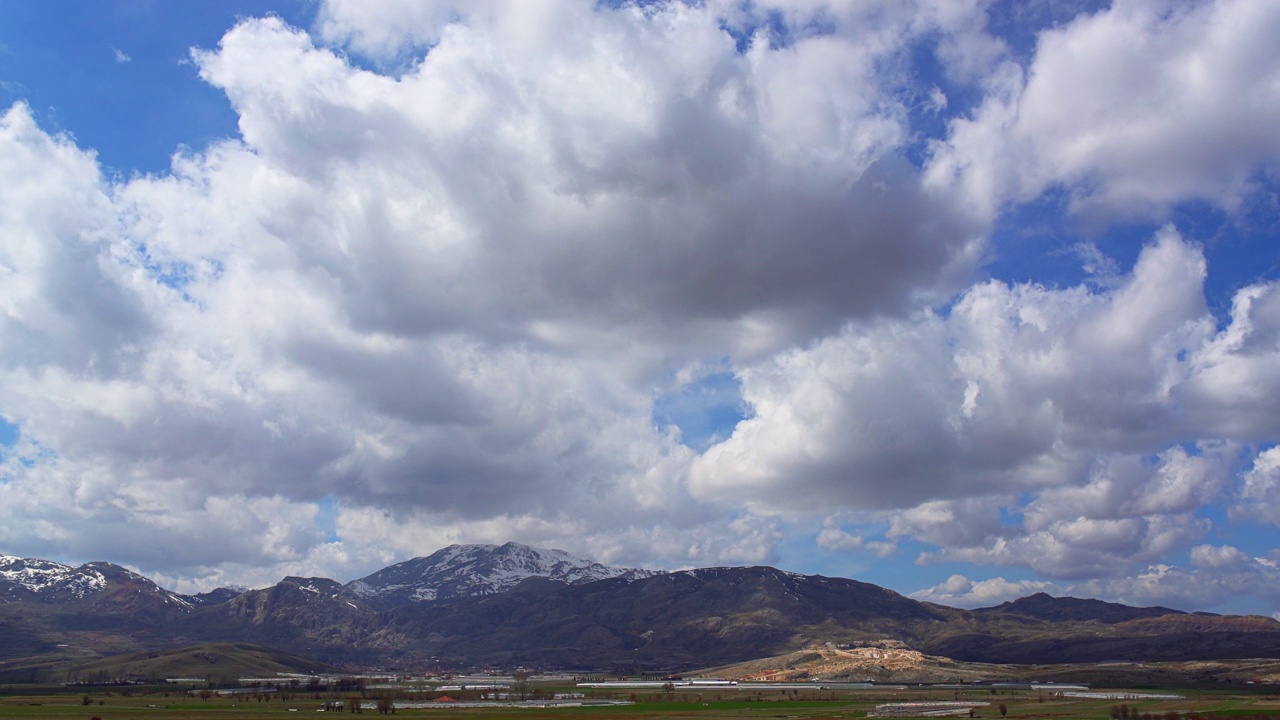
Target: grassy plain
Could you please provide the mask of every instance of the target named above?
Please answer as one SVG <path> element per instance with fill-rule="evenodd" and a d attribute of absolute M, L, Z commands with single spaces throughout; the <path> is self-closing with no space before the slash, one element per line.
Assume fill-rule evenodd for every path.
<path fill-rule="evenodd" d="M 871 689 L 844 691 L 773 691 L 758 693 L 741 691 L 637 694 L 635 704 L 594 707 L 464 707 L 444 706 L 421 709 L 398 708 L 394 717 L 436 720 L 477 720 L 490 718 L 516 720 L 658 720 L 803 720 L 823 718 L 860 718 L 880 703 L 957 700 L 990 703 L 975 708 L 975 718 L 1001 718 L 1000 705 L 1004 703 L 1010 720 L 1109 720 L 1114 706 L 1126 704 L 1135 720 L 1146 714 L 1155 720 L 1163 720 L 1173 711 L 1181 718 L 1210 717 L 1229 718 L 1280 717 L 1280 687 L 1240 687 L 1159 691 L 1186 695 L 1185 699 L 1102 699 L 1059 697 L 1032 690 L 962 690 L 933 688 Z M 350 700 L 351 694 L 322 695 L 300 692 L 264 697 L 191 696 L 181 690 L 132 691 L 126 696 L 116 690 L 0 686 L 0 719 L 45 720 L 223 720 L 314 717 L 327 700 Z M 378 715 L 373 692 L 363 702 L 361 717 Z M 630 693 L 612 693 L 617 699 L 629 699 Z M 350 712 L 338 712 L 338 717 L 356 717 Z M 333 717 L 333 710 L 319 717 Z"/>

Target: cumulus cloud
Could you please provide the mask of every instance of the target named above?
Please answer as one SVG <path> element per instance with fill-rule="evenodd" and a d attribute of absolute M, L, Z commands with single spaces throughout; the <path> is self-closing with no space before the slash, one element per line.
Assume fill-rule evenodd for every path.
<path fill-rule="evenodd" d="M 870 552 L 881 557 L 889 557 L 896 549 L 895 543 L 868 539 L 861 531 L 847 531 L 831 518 L 827 518 L 823 523 L 823 527 L 816 537 L 816 543 L 818 547 L 824 550 L 836 552 L 844 552 L 855 551 Z"/>
<path fill-rule="evenodd" d="M 916 599 L 969 608 L 990 606 L 1038 592 L 1057 596 L 1092 597 L 1135 606 L 1161 606 L 1190 611 L 1219 607 L 1242 598 L 1250 598 L 1254 609 L 1274 607 L 1280 596 L 1275 592 L 1280 571 L 1275 553 L 1254 557 L 1231 545 L 1218 546 L 1203 544 L 1191 548 L 1189 567 L 1154 564 L 1122 577 L 1096 578 L 1074 583 L 1065 583 L 1030 580 L 1011 581 L 1000 577 L 975 582 L 961 575 L 952 575 L 947 581 L 910 594 Z"/>
<path fill-rule="evenodd" d="M 991 78 L 992 90 L 972 116 L 954 120 L 949 138 L 938 143 L 930 170 L 931 182 L 962 184 L 975 207 L 992 214 L 1004 203 L 1029 200 L 1052 188 L 1064 188 L 1074 209 L 1085 213 L 1127 217 L 1164 217 L 1174 203 L 1195 199 L 1234 208 L 1249 192 L 1258 172 L 1275 173 L 1280 164 L 1280 141 L 1270 129 L 1280 122 L 1280 56 L 1271 40 L 1280 29 L 1280 13 L 1274 5 L 1241 0 L 1202 3 L 1173 0 L 1120 0 L 1103 11 L 1084 14 L 1038 35 L 1035 57 L 1025 71 L 1013 64 Z"/>
<path fill-rule="evenodd" d="M 1093 282 L 1071 287 L 979 279 L 991 221 L 1002 207 L 1064 189 L 1076 211 L 1163 217 L 1176 202 L 1199 198 L 1229 211 L 1275 163 L 1276 92 L 1275 11 L 1264 4 L 1131 2 L 1036 22 L 1034 52 L 991 32 L 1000 8 L 941 0 L 886 4 L 798 1 L 759 3 L 329 2 L 309 32 L 275 18 L 245 19 L 193 58 L 202 80 L 223 91 L 239 118 L 239 136 L 176 155 L 169 173 L 104 178 L 90 149 L 41 129 L 21 103 L 0 118 L 0 415 L 19 427 L 19 441 L 3 453 L 0 547 L 29 555 L 107 556 L 192 588 L 289 572 L 349 577 L 453 541 L 524 541 L 564 547 L 605 561 L 666 566 L 775 561 L 789 523 L 812 528 L 822 550 L 886 556 L 909 542 L 928 546 L 919 558 L 1027 567 L 1047 577 L 1079 582 L 1158 564 L 1204 540 L 1212 525 L 1198 509 L 1234 491 L 1236 516 L 1267 521 L 1280 389 L 1280 292 L 1264 281 L 1238 290 L 1227 318 L 1209 312 L 1205 250 L 1171 226 L 1156 232 L 1131 268 L 1090 243 L 1077 245 Z M 695 386 L 708 368 L 733 377 L 745 419 L 695 450 L 655 414 L 663 396 Z M 994 597 L 1034 585 L 956 584 L 935 596 Z M 943 68 L 922 87 L 915 75 L 922 48 Z M 1231 472 L 1241 457 L 1257 458 L 1237 492 Z M 1226 572 L 1202 551 L 1193 572 Z M 872 516 L 874 528 L 829 519 Z"/>
<path fill-rule="evenodd" d="M 1201 250 L 1165 228 L 1143 252 L 1133 270 L 1114 286 L 1050 288 L 992 282 L 972 287 L 949 312 L 855 325 L 806 349 L 792 350 L 742 370 L 743 395 L 754 411 L 729 438 L 693 459 L 689 485 L 697 498 L 732 497 L 742 502 L 814 512 L 829 504 L 882 508 L 891 540 L 915 539 L 936 546 L 918 557 L 921 564 L 949 561 L 1029 567 L 1047 578 L 1077 579 L 1120 574 L 1144 567 L 1202 540 L 1213 526 L 1199 511 L 1229 493 L 1243 438 L 1270 436 L 1272 421 L 1260 413 L 1242 421 L 1231 409 L 1275 401 L 1280 391 L 1265 372 L 1245 375 L 1250 399 L 1238 387 L 1214 385 L 1219 366 L 1248 363 L 1253 352 L 1268 357 L 1258 364 L 1271 368 L 1276 345 L 1266 339 L 1267 310 L 1253 324 L 1254 298 L 1270 297 L 1272 285 L 1240 289 L 1231 319 L 1219 330 L 1203 301 L 1204 262 Z M 1247 482 L 1244 497 L 1265 508 L 1267 454 Z M 819 541 L 827 549 L 840 544 L 830 532 Z"/>
<path fill-rule="evenodd" d="M 1158 604 L 1189 610 L 1213 607 L 1241 598 L 1253 598 L 1253 608 L 1274 608 L 1279 598 L 1276 589 L 1280 574 L 1277 563 L 1280 559 L 1273 551 L 1256 557 L 1230 545 L 1217 546 L 1204 544 L 1191 548 L 1189 567 L 1172 567 L 1168 565 L 1155 565 L 1129 578 L 1097 579 L 1081 583 L 1078 592 L 1101 594 L 1129 604 L 1147 605 Z"/>
<path fill-rule="evenodd" d="M 1127 281 L 1115 289 L 1053 288 L 989 282 L 966 291 L 946 316 L 928 312 L 913 317 L 853 324 L 807 348 L 791 350 L 741 370 L 742 393 L 755 412 L 729 438 L 695 459 L 691 479 L 694 492 L 706 497 L 738 493 L 802 507 L 833 501 L 901 509 L 936 499 L 985 496 L 1080 484 L 1097 454 L 1162 452 L 1185 437 L 1219 437 L 1233 428 L 1219 424 L 1212 406 L 1234 407 L 1234 398 L 1207 394 L 1194 398 L 1197 413 L 1184 412 L 1183 396 L 1204 384 L 1203 371 L 1212 363 L 1238 361 L 1217 356 L 1239 319 L 1219 335 L 1203 301 L 1204 260 L 1200 250 L 1167 228 L 1144 250 Z M 1160 496 L 1133 500 L 1164 512 L 1175 506 L 1187 509 L 1215 492 L 1195 479 L 1208 473 L 1201 460 L 1187 460 L 1161 477 Z M 1253 391 L 1274 399 L 1277 387 L 1255 385 Z"/>
<path fill-rule="evenodd" d="M 1062 588 L 1050 582 L 1030 580 L 1010 581 L 1000 577 L 977 581 L 973 581 L 959 574 L 954 574 L 941 584 L 909 594 L 913 599 L 956 607 L 972 608 L 993 606 L 1033 594 L 1043 592 L 1057 596 L 1063 594 Z"/>
<path fill-rule="evenodd" d="M 688 496 L 684 481 L 692 451 L 652 423 L 654 398 L 666 375 L 709 356 L 764 356 L 852 315 L 895 311 L 973 271 L 978 228 L 946 199 L 923 191 L 917 171 L 895 154 L 907 134 L 905 114 L 876 68 L 913 15 L 894 17 L 871 44 L 854 41 L 856 16 L 843 36 L 796 36 L 779 46 L 762 39 L 742 53 L 714 8 L 515 4 L 404 15 L 391 6 L 334 4 L 322 11 L 319 36 L 385 57 L 424 42 L 431 51 L 396 78 L 363 69 L 276 18 L 246 20 L 194 57 L 203 79 L 225 91 L 239 117 L 240 136 L 176 158 L 171 173 L 122 180 L 102 178 L 90 152 L 40 130 L 21 104 L 5 115 L 6 236 L 9 244 L 4 408 L 34 449 L 14 460 L 6 493 L 23 493 L 48 473 L 65 509 L 85 517 L 143 514 L 140 498 L 182 519 L 184 508 L 220 519 L 239 505 L 286 503 L 299 528 L 312 527 L 320 500 L 337 502 L 342 554 L 322 536 L 269 525 L 245 526 L 224 562 L 300 568 L 381 561 L 356 545 L 425 552 L 444 538 L 521 539 L 609 548 L 611 534 L 663 549 L 629 557 L 678 563 L 767 561 L 779 537 L 774 521 Z M 198 527 L 158 558 L 130 538 L 178 532 L 146 521 L 128 534 L 46 532 L 56 511 L 42 504 L 7 542 L 77 553 L 82 544 L 147 567 L 213 567 Z M 408 531 L 380 534 L 369 529 L 388 522 Z M 376 36 L 393 25 L 413 32 Z M 414 533 L 427 524 L 451 530 Z"/>
<path fill-rule="evenodd" d="M 1231 509 L 1233 518 L 1259 520 L 1275 525 L 1280 524 L 1280 473 L 1280 447 L 1272 447 L 1256 455 L 1251 466 L 1243 475 L 1241 486 L 1236 500 Z"/>

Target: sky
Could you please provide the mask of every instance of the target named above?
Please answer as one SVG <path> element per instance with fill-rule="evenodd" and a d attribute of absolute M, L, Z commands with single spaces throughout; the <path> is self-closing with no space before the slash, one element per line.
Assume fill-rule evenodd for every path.
<path fill-rule="evenodd" d="M 230 584 L 264 587 L 289 574 L 349 580 L 452 543 L 524 541 L 617 565 L 657 568 L 758 564 L 871 581 L 920 599 L 977 608 L 1037 592 L 1218 612 L 1280 613 L 1280 52 L 1280 2 L 1264 0 L 1066 2 L 995 0 L 611 0 L 297 0 L 202 3 L 0 0 L 0 553 L 74 563 L 108 559 L 184 593 Z"/>

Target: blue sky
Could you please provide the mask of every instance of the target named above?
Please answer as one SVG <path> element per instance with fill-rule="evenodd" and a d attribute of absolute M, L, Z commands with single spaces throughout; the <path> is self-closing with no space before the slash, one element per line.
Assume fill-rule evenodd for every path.
<path fill-rule="evenodd" d="M 10 190 L 1 202 L 0 437 L 1 552 L 71 561 L 113 559 L 185 591 L 310 573 L 348 579 L 452 542 L 531 542 L 610 562 L 663 568 L 752 563 L 855 577 L 931 600 L 974 606 L 1042 590 L 1137 603 L 1270 614 L 1278 611 L 1280 336 L 1280 229 L 1276 9 L 1268 3 L 1138 0 L 1110 3 L 558 3 L 450 2 L 0 3 L 0 169 Z"/>
<path fill-rule="evenodd" d="M 71 133 L 82 147 L 94 150 L 105 167 L 124 174 L 166 171 L 179 147 L 201 149 L 213 139 L 235 136 L 237 119 L 223 93 L 201 81 L 189 54 L 192 48 L 214 48 L 224 32 L 242 18 L 271 13 L 304 25 L 315 12 L 306 2 L 216 2 L 179 3 L 161 2 L 88 3 L 64 1 L 34 3 L 7 1 L 0 5 L 6 23 L 0 30 L 6 106 L 20 100 L 28 104 L 46 131 Z"/>

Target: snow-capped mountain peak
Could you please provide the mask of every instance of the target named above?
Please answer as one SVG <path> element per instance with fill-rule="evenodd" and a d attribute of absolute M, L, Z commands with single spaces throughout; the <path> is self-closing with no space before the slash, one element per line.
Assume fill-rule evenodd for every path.
<path fill-rule="evenodd" d="M 106 577 L 97 569 L 88 565 L 75 568 L 52 561 L 32 558 L 22 558 L 4 555 L 0 557 L 0 600 L 11 601 L 35 598 L 58 600 L 80 599 L 104 589 L 107 584 Z"/>
<path fill-rule="evenodd" d="M 424 602 L 460 597 L 501 593 L 530 577 L 542 577 L 571 584 L 577 584 L 618 577 L 646 577 L 655 573 L 649 571 L 612 567 L 577 557 L 559 549 L 544 549 L 511 542 L 502 545 L 451 545 L 432 554 L 396 564 L 348 584 L 347 589 L 379 607 L 392 607 L 409 603 Z"/>
<path fill-rule="evenodd" d="M 75 567 L 48 560 L 0 555 L 0 603 L 16 602 L 20 601 L 57 604 L 81 601 L 110 604 L 122 610 L 142 604 L 150 607 L 167 606 L 185 611 L 194 607 L 193 599 L 161 588 L 148 578 L 118 565 L 106 562 L 91 562 Z"/>

